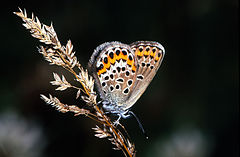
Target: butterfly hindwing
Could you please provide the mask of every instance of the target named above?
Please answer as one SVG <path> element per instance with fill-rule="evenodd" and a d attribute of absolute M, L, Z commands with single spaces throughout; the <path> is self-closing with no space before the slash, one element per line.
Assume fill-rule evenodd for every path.
<path fill-rule="evenodd" d="M 146 89 L 151 81 L 155 75 L 162 62 L 165 52 L 165 51 L 163 47 L 160 43 L 151 41 L 138 41 L 131 44 L 130 45 L 131 49 L 134 51 L 135 57 L 137 61 L 137 65 L 138 67 L 136 75 L 136 80 L 134 88 L 131 94 L 131 96 L 126 103 L 126 108 L 129 108 L 136 102 Z"/>

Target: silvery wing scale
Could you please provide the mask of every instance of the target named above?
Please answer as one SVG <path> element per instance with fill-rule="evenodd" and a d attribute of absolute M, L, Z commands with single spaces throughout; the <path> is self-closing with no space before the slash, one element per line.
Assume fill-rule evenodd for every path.
<path fill-rule="evenodd" d="M 120 120 L 121 117 L 126 118 L 130 116 L 129 108 L 135 104 L 135 103 L 140 97 L 146 89 L 158 70 L 164 57 L 165 51 L 163 47 L 160 43 L 152 41 L 138 41 L 133 43 L 129 45 L 125 44 L 116 41 L 114 42 L 107 42 L 102 44 L 96 48 L 90 59 L 89 64 L 89 69 L 92 73 L 96 83 L 98 93 L 99 93 L 102 100 L 103 107 L 107 112 L 118 115 Z"/>

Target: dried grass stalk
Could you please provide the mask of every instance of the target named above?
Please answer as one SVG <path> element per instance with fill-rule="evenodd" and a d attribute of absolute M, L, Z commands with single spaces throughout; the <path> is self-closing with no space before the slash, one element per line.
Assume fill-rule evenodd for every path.
<path fill-rule="evenodd" d="M 77 90 L 76 97 L 77 98 L 81 96 L 82 100 L 89 106 L 85 108 L 80 108 L 75 105 L 69 105 L 61 103 L 59 99 L 51 95 L 47 96 L 41 94 L 40 97 L 48 104 L 54 107 L 59 111 L 63 113 L 69 112 L 73 112 L 75 116 L 84 115 L 100 123 L 101 127 L 97 125 L 93 129 L 95 132 L 95 136 L 99 138 L 107 138 L 115 147 L 113 148 L 117 150 L 121 150 L 126 156 L 133 157 L 136 153 L 135 146 L 130 140 L 126 131 L 121 124 L 124 134 L 115 126 L 111 120 L 97 104 L 97 95 L 94 89 L 94 81 L 93 77 L 89 75 L 87 70 L 85 70 L 78 61 L 73 50 L 73 46 L 70 40 L 67 42 L 66 46 L 62 46 L 53 27 L 53 23 L 49 26 L 41 23 L 39 19 L 32 14 L 32 18 L 28 18 L 26 10 L 22 11 L 19 7 L 19 12 L 13 12 L 23 20 L 23 26 L 30 31 L 31 35 L 45 45 L 43 45 L 38 48 L 39 53 L 42 54 L 46 61 L 48 61 L 51 65 L 55 65 L 60 66 L 72 73 L 76 81 L 80 83 L 81 87 L 77 87 L 70 84 L 62 74 L 61 78 L 57 73 L 53 73 L 54 81 L 49 82 L 53 85 L 57 86 L 56 90 L 62 91 L 68 88 L 73 88 Z M 89 109 L 90 106 L 91 112 Z"/>

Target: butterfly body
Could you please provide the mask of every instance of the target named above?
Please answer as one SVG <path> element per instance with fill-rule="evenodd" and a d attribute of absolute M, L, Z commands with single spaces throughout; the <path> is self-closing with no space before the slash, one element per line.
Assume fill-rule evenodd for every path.
<path fill-rule="evenodd" d="M 116 41 L 114 42 L 108 42 L 101 45 L 96 48 L 90 59 L 89 64 L 90 72 L 91 70 L 96 82 L 98 92 L 102 100 L 103 108 L 108 112 L 119 115 L 121 117 L 125 118 L 129 117 L 128 111 L 135 103 L 143 93 L 155 75 L 164 57 L 165 51 L 162 45 L 156 42 L 146 41 L 138 41 L 133 43 L 129 45 L 125 44 Z"/>

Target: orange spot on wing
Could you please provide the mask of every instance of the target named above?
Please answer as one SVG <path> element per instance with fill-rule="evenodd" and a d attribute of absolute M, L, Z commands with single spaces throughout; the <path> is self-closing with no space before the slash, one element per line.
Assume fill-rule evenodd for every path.
<path fill-rule="evenodd" d="M 156 52 L 154 52 L 153 55 L 154 58 L 156 56 Z"/>
<path fill-rule="evenodd" d="M 150 54 L 150 51 L 144 51 L 143 54 L 147 56 Z"/>
<path fill-rule="evenodd" d="M 123 55 L 122 53 L 122 58 L 123 60 L 127 60 L 128 58 L 128 56 L 127 55 Z"/>
<path fill-rule="evenodd" d="M 123 56 L 122 51 L 119 56 L 120 56 L 120 59 L 123 59 L 124 55 Z"/>
<path fill-rule="evenodd" d="M 116 55 L 116 60 L 120 60 L 122 58 L 122 54 L 121 51 L 119 55 Z"/>
<path fill-rule="evenodd" d="M 121 51 L 120 54 L 117 56 L 116 54 L 116 60 L 121 60 L 119 59 L 126 60 L 128 59 L 128 56 L 127 55 L 123 55 L 123 53 Z"/>
<path fill-rule="evenodd" d="M 139 51 L 137 49 L 135 52 L 135 56 L 137 56 Z"/>
<path fill-rule="evenodd" d="M 136 71 L 136 68 L 134 64 L 134 59 L 131 60 L 127 58 L 127 64 L 131 66 L 132 66 L 132 70 L 135 71 Z"/>
<path fill-rule="evenodd" d="M 155 53 L 154 55 L 153 51 L 151 51 L 150 56 L 153 57 L 154 57 Z"/>
<path fill-rule="evenodd" d="M 143 55 L 143 50 L 141 53 L 138 48 L 135 53 L 135 55 L 142 57 Z"/>
<path fill-rule="evenodd" d="M 108 69 L 109 68 L 111 64 L 109 60 L 109 62 L 107 64 L 103 63 L 104 64 L 104 68 Z"/>
<path fill-rule="evenodd" d="M 97 74 L 100 75 L 105 72 L 106 72 L 106 69 L 104 65 L 103 69 L 99 70 Z"/>
<path fill-rule="evenodd" d="M 132 67 L 133 72 L 134 71 L 136 71 L 136 68 L 134 64 Z"/>
<path fill-rule="evenodd" d="M 116 60 L 116 54 L 114 52 L 114 56 L 112 60 L 108 55 L 108 59 L 109 59 L 111 64 L 114 64 Z"/>
<path fill-rule="evenodd" d="M 131 60 L 127 59 L 127 63 L 128 65 L 132 65 L 134 60 Z"/>

